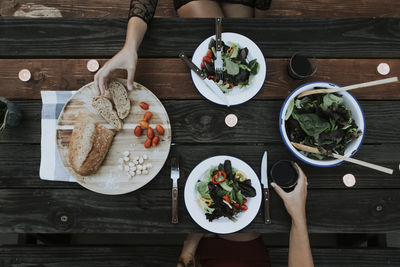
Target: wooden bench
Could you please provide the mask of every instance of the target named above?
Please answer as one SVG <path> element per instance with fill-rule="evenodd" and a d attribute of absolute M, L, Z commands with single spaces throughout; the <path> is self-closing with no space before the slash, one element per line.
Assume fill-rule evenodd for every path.
<path fill-rule="evenodd" d="M 175 266 L 181 250 L 181 246 L 142 246 L 60 246 L 56 247 L 40 246 L 8 246 L 0 247 L 0 267 L 19 266 L 61 267 L 65 266 L 82 267 L 94 266 L 98 267 L 103 266 L 111 266 L 115 267 L 124 266 L 143 267 L 147 266 L 152 267 L 162 267 Z M 345 249 L 323 248 L 315 248 L 312 250 L 315 266 L 332 267 L 346 267 L 350 266 L 365 267 L 396 267 L 400 266 L 400 249 Z M 287 267 L 288 248 L 270 248 L 271 267 Z"/>

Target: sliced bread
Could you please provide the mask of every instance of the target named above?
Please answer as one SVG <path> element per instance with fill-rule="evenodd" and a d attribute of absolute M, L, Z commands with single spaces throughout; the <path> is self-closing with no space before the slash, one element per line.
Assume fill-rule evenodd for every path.
<path fill-rule="evenodd" d="M 122 119 L 126 118 L 129 114 L 131 108 L 131 104 L 126 90 L 124 85 L 116 80 L 112 80 L 109 84 L 108 86 L 108 90 L 110 93 L 119 118 Z"/>
<path fill-rule="evenodd" d="M 118 130 L 118 131 L 122 129 L 123 125 L 123 123 L 117 114 L 117 113 L 113 108 L 113 106 L 111 102 L 107 97 L 102 96 L 98 96 L 93 98 L 92 103 L 93 108 L 97 111 L 97 113 L 101 115 L 114 129 Z"/>
<path fill-rule="evenodd" d="M 88 115 L 84 113 L 80 113 L 75 122 L 69 145 L 69 161 L 72 168 L 78 174 L 85 176 L 93 174 L 98 170 L 107 154 L 112 142 L 115 132 L 101 125 L 95 123 L 93 119 Z"/>

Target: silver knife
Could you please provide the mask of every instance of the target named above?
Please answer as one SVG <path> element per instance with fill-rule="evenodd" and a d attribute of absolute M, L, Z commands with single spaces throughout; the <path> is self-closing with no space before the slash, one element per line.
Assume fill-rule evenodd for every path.
<path fill-rule="evenodd" d="M 264 209 L 264 219 L 265 217 L 264 223 L 267 224 L 271 224 L 271 220 L 269 208 L 269 204 L 270 194 L 268 185 L 268 181 L 267 162 L 267 151 L 265 151 L 262 159 L 261 170 L 261 182 L 263 185 L 263 189 Z"/>
<path fill-rule="evenodd" d="M 179 56 L 191 70 L 193 70 L 203 81 L 221 100 L 225 105 L 229 107 L 230 105 L 228 100 L 224 93 L 221 90 L 214 82 L 208 79 L 207 78 L 205 74 L 191 61 L 189 59 L 184 53 L 185 52 L 181 52 L 180 51 Z"/>
<path fill-rule="evenodd" d="M 173 182 L 172 189 L 172 218 L 171 222 L 174 224 L 178 224 L 178 187 L 177 180 L 178 180 L 180 176 L 179 171 L 179 163 L 177 158 L 172 156 L 171 161 L 171 178 Z"/>

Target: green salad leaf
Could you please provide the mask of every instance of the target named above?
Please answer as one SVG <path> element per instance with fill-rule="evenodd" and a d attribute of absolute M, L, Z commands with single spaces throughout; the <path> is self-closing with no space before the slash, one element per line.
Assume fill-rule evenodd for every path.
<path fill-rule="evenodd" d="M 203 181 L 197 183 L 196 185 L 196 189 L 202 197 L 206 198 L 207 199 L 211 199 L 211 197 L 209 193 L 208 183 L 210 182 L 206 181 L 203 180 Z"/>
<path fill-rule="evenodd" d="M 249 64 L 250 73 L 253 75 L 256 75 L 258 72 L 260 67 L 259 64 L 256 59 L 254 59 L 250 61 Z"/>
<path fill-rule="evenodd" d="M 226 58 L 225 60 L 225 64 L 226 70 L 229 75 L 235 75 L 239 74 L 239 65 L 231 60 L 230 58 Z"/>
<path fill-rule="evenodd" d="M 312 113 L 305 113 L 307 114 L 303 114 L 295 115 L 295 118 L 299 123 L 304 132 L 309 136 L 316 136 L 328 129 L 330 129 L 330 123 L 317 115 Z"/>

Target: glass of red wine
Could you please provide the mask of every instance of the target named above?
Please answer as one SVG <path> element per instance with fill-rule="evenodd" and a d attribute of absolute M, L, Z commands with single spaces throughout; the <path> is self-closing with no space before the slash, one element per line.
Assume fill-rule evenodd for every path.
<path fill-rule="evenodd" d="M 317 69 L 317 59 L 313 56 L 305 54 L 307 53 L 301 52 L 296 52 L 291 58 L 288 67 L 288 72 L 291 77 L 299 80 L 311 77 L 313 75 L 314 75 Z"/>
<path fill-rule="evenodd" d="M 270 172 L 271 177 L 273 181 L 283 189 L 288 192 L 292 190 L 293 190 L 297 183 L 298 178 L 298 174 L 296 170 L 293 166 L 293 162 L 288 160 L 280 160 L 274 164 L 271 169 Z"/>

